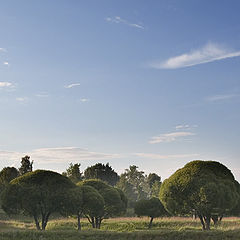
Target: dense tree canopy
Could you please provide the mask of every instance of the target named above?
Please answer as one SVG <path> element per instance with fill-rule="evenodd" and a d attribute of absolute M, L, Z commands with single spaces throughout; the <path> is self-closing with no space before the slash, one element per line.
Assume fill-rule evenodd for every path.
<path fill-rule="evenodd" d="M 9 183 L 12 180 L 17 177 L 18 177 L 19 173 L 17 169 L 13 167 L 6 167 L 2 169 L 0 173 L 0 183 L 1 185 L 5 185 Z"/>
<path fill-rule="evenodd" d="M 70 189 L 67 198 L 68 204 L 66 204 L 63 210 L 68 216 L 68 214 L 77 216 L 78 222 L 78 230 L 81 230 L 81 225 L 80 218 L 84 215 L 89 219 L 92 224 L 95 222 L 91 220 L 95 219 L 94 218 L 102 215 L 104 210 L 104 200 L 102 196 L 93 187 L 86 185 L 81 185 L 80 183 L 80 185 Z M 95 227 L 94 224 L 93 227 Z"/>
<path fill-rule="evenodd" d="M 136 215 L 139 216 L 146 216 L 150 217 L 150 219 L 149 228 L 153 227 L 152 226 L 153 219 L 161 216 L 166 215 L 166 210 L 165 210 L 163 205 L 159 199 L 155 197 L 152 198 L 147 200 L 140 200 L 137 202 L 136 203 L 134 209 Z"/>
<path fill-rule="evenodd" d="M 238 184 L 234 178 L 230 170 L 219 162 L 211 161 L 194 161 L 187 164 L 182 168 L 178 170 L 171 176 L 163 182 L 160 191 L 160 198 L 166 209 L 174 215 L 181 214 L 190 214 L 194 209 L 201 221 L 203 229 L 210 229 L 210 221 L 212 216 L 221 215 L 236 207 L 239 200 Z"/>
<path fill-rule="evenodd" d="M 143 171 L 139 171 L 137 166 L 133 165 L 131 165 L 128 170 L 127 168 L 124 173 L 120 175 L 120 179 L 118 183 L 117 182 L 117 187 L 123 191 L 127 197 L 129 202 L 129 207 L 133 207 L 136 201 L 140 200 L 141 199 L 145 199 L 149 197 L 151 192 L 149 183 L 148 182 L 146 174 L 145 176 Z"/>
<path fill-rule="evenodd" d="M 99 179 L 108 183 L 109 185 L 114 186 L 115 186 L 119 179 L 119 177 L 117 173 L 113 170 L 111 166 L 110 167 L 108 162 L 106 165 L 101 163 L 98 163 L 94 165 L 87 168 L 84 172 L 84 178 L 87 179 Z"/>
<path fill-rule="evenodd" d="M 99 228 L 100 228 L 101 223 L 104 218 L 107 218 L 120 215 L 121 213 L 125 212 L 126 208 L 126 198 L 122 192 L 100 180 L 92 179 L 94 180 L 86 180 L 79 183 L 78 184 L 79 186 L 83 185 L 84 186 L 90 186 L 96 189 L 103 198 L 104 200 L 104 211 L 99 216 L 91 218 L 89 218 L 89 220 L 94 227 Z"/>
<path fill-rule="evenodd" d="M 66 172 L 63 172 L 62 175 L 66 176 L 72 181 L 75 183 L 76 183 L 82 180 L 82 173 L 80 172 L 80 168 L 81 164 L 79 163 L 74 164 L 70 163 L 69 167 L 66 170 Z"/>
<path fill-rule="evenodd" d="M 30 161 L 30 156 L 26 155 L 26 156 L 22 158 L 21 163 L 21 165 L 19 169 L 19 174 L 22 175 L 27 174 L 25 173 L 32 172 L 33 170 L 33 161 Z"/>
<path fill-rule="evenodd" d="M 17 178 L 11 181 L 9 185 L 2 195 L 2 207 L 8 214 L 22 212 L 31 216 L 34 218 L 37 229 L 40 230 L 40 229 L 45 230 L 49 217 L 52 213 L 61 211 L 66 201 L 68 194 L 68 190 L 76 186 L 67 178 L 55 172 L 42 170 L 36 170 L 38 171 L 31 172 Z M 41 225 L 40 227 L 39 218 L 41 218 Z"/>

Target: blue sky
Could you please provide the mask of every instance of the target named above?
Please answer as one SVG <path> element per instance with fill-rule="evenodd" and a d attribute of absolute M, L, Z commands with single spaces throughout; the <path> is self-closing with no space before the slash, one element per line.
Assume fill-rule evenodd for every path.
<path fill-rule="evenodd" d="M 220 161 L 231 169 L 238 180 L 240 180 L 239 146 L 240 130 L 239 126 L 240 114 L 240 66 L 240 2 L 236 0 L 190 1 L 104 1 L 50 0 L 38 1 L 0 1 L 0 27 L 1 31 L 0 46 L 0 168 L 7 166 L 19 166 L 21 157 L 28 153 L 34 161 L 34 168 L 52 169 L 61 172 L 72 162 L 80 162 L 83 169 L 97 162 L 109 163 L 120 173 L 134 163 L 147 173 L 154 172 L 165 178 L 191 160 L 199 159 Z"/>

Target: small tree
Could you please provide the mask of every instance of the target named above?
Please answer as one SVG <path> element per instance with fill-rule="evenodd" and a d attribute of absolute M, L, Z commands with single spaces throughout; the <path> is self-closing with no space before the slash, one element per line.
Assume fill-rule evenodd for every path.
<path fill-rule="evenodd" d="M 30 156 L 26 155 L 26 156 L 22 158 L 21 163 L 21 167 L 19 169 L 19 174 L 22 175 L 27 174 L 25 173 L 32 172 L 33 170 L 33 161 L 30 162 Z"/>
<path fill-rule="evenodd" d="M 109 185 L 114 186 L 115 186 L 119 179 L 119 177 L 118 175 L 111 166 L 110 166 L 108 162 L 106 165 L 101 163 L 98 163 L 94 165 L 89 167 L 84 171 L 84 175 L 85 179 L 99 179 L 108 183 Z"/>
<path fill-rule="evenodd" d="M 238 184 L 230 170 L 219 162 L 211 161 L 194 161 L 187 164 L 181 169 L 177 170 L 174 174 L 164 181 L 160 190 L 160 199 L 168 211 L 175 215 L 178 214 L 189 214 L 194 211 L 198 216 L 201 222 L 203 230 L 210 230 L 210 222 L 211 218 L 215 218 L 220 215 L 220 216 L 236 207 L 240 194 L 239 196 Z"/>
<path fill-rule="evenodd" d="M 80 168 L 81 164 L 79 163 L 73 164 L 71 162 L 69 168 L 66 169 L 66 172 L 63 172 L 62 175 L 66 176 L 72 181 L 75 183 L 76 183 L 82 180 L 82 173 L 80 172 Z"/>
<path fill-rule="evenodd" d="M 81 223 L 80 218 L 84 215 L 89 219 L 91 219 L 97 217 L 102 214 L 104 205 L 104 200 L 97 190 L 90 186 L 80 185 L 70 190 L 67 198 L 68 204 L 66 204 L 64 210 L 63 208 L 64 214 L 65 215 L 73 215 L 77 216 L 77 222 L 78 230 L 81 230 Z"/>
<path fill-rule="evenodd" d="M 2 169 L 0 173 L 0 185 L 7 185 L 9 182 L 17 177 L 18 177 L 19 173 L 17 169 L 13 167 L 6 167 Z"/>
<path fill-rule="evenodd" d="M 117 216 L 126 211 L 126 203 L 123 197 L 123 196 L 120 195 L 119 190 L 116 189 L 107 184 L 100 180 L 92 179 L 94 180 L 86 180 L 77 184 L 80 185 L 84 185 L 90 186 L 96 189 L 103 198 L 104 200 L 104 210 L 100 215 L 93 217 L 88 218 L 89 222 L 91 223 L 94 228 L 100 228 L 102 220 L 110 217 Z"/>
<path fill-rule="evenodd" d="M 137 202 L 136 203 L 134 209 L 136 215 L 139 216 L 146 216 L 150 217 L 150 221 L 148 226 L 149 230 L 152 226 L 152 223 L 154 218 L 160 217 L 166 214 L 166 210 L 165 210 L 163 205 L 158 198 L 152 197 L 154 198 L 152 198 L 148 200 L 140 200 Z"/>
<path fill-rule="evenodd" d="M 23 213 L 29 215 L 33 217 L 38 230 L 45 230 L 49 218 L 52 213 L 56 212 L 60 212 L 66 202 L 68 194 L 68 190 L 76 186 L 67 178 L 57 173 L 50 171 L 40 170 L 36 170 L 38 171 L 31 172 L 12 180 L 2 195 L 2 207 L 5 212 L 9 214 L 16 213 Z M 41 226 L 40 223 L 40 219 L 41 221 Z"/>

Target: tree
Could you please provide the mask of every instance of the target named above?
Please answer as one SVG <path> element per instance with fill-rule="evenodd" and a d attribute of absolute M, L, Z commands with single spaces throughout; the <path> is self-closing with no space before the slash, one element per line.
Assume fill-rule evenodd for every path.
<path fill-rule="evenodd" d="M 124 192 L 128 199 L 129 207 L 133 207 L 136 201 L 141 200 L 139 199 L 144 199 L 148 198 L 150 193 L 150 189 L 149 185 L 147 181 L 147 178 L 143 171 L 138 171 L 138 167 L 134 165 L 131 165 L 127 170 L 126 168 L 124 173 L 120 175 L 120 179 L 116 186 Z"/>
<path fill-rule="evenodd" d="M 9 185 L 3 193 L 2 196 L 2 207 L 5 212 L 9 214 L 22 213 L 29 215 L 33 217 L 38 230 L 45 230 L 49 218 L 52 213 L 61 211 L 65 204 L 68 194 L 69 189 L 76 187 L 68 178 L 61 175 L 55 172 L 42 170 L 38 170 L 36 171 L 27 173 L 11 181 Z M 41 218 L 41 227 L 39 221 Z"/>
<path fill-rule="evenodd" d="M 33 170 L 33 161 L 30 162 L 30 156 L 26 155 L 26 156 L 22 158 L 21 163 L 21 167 L 19 169 L 19 174 L 22 175 L 27 174 L 25 173 L 32 172 Z"/>
<path fill-rule="evenodd" d="M 149 185 L 150 189 L 150 196 L 153 197 L 158 197 L 159 195 L 160 188 L 161 184 L 161 177 L 159 176 L 155 173 L 150 173 L 147 178 L 147 181 Z"/>
<path fill-rule="evenodd" d="M 0 185 L 7 185 L 9 182 L 17 177 L 18 177 L 19 173 L 17 169 L 13 167 L 6 167 L 2 169 L 0 173 Z"/>
<path fill-rule="evenodd" d="M 152 186 L 151 189 L 151 197 L 159 197 L 159 194 L 161 186 L 161 182 L 155 181 Z"/>
<path fill-rule="evenodd" d="M 80 172 L 80 168 L 81 164 L 79 163 L 73 164 L 71 162 L 69 168 L 66 169 L 66 172 L 63 172 L 62 175 L 67 176 L 72 181 L 75 183 L 76 183 L 82 180 L 82 173 Z"/>
<path fill-rule="evenodd" d="M 67 199 L 68 202 L 62 211 L 64 211 L 64 215 L 68 215 L 68 214 L 77 216 L 78 225 L 78 230 L 81 230 L 81 224 L 80 220 L 82 216 L 83 215 L 84 215 L 89 219 L 91 219 L 97 217 L 103 213 L 104 209 L 104 200 L 102 196 L 93 187 L 85 185 L 80 185 L 75 188 L 70 189 Z"/>
<path fill-rule="evenodd" d="M 151 228 L 152 226 L 153 219 L 161 216 L 166 215 L 166 210 L 165 210 L 163 205 L 158 198 L 154 197 L 153 198 L 146 200 L 140 200 L 137 202 L 136 203 L 134 209 L 136 215 L 139 216 L 146 216 L 150 217 L 150 220 L 148 228 Z"/>
<path fill-rule="evenodd" d="M 155 173 L 150 173 L 147 178 L 147 181 L 151 189 L 153 185 L 155 182 L 161 182 L 161 177 L 159 176 Z"/>
<path fill-rule="evenodd" d="M 1 194 L 8 185 L 10 181 L 17 177 L 19 174 L 18 170 L 16 168 L 12 167 L 6 167 L 2 169 L 0 173 L 0 196 Z"/>
<path fill-rule="evenodd" d="M 163 182 L 160 191 L 160 199 L 166 209 L 171 213 L 175 215 L 178 214 L 189 214 L 195 211 L 201 222 L 203 230 L 209 230 L 211 218 L 215 216 L 220 216 L 234 208 L 237 204 L 240 197 L 238 188 L 238 184 L 230 170 L 225 166 L 218 162 L 212 161 L 192 161 L 184 166 L 184 167 L 178 170 L 171 176 Z"/>
<path fill-rule="evenodd" d="M 117 189 L 111 186 L 100 180 L 93 179 L 91 180 L 86 180 L 78 183 L 77 185 L 79 186 L 83 185 L 84 186 L 90 186 L 96 189 L 103 198 L 104 200 L 104 210 L 100 215 L 96 216 L 90 216 L 88 219 L 91 224 L 92 224 L 93 228 L 97 228 L 100 229 L 101 224 L 102 220 L 111 217 L 115 216 L 119 216 L 121 214 L 126 211 L 126 198 L 122 196 L 124 195 L 122 191 L 121 194 Z"/>
<path fill-rule="evenodd" d="M 98 163 L 94 165 L 89 167 L 84 171 L 84 175 L 85 179 L 99 179 L 108 183 L 109 185 L 114 186 L 115 186 L 119 179 L 119 177 L 117 173 L 113 170 L 111 166 L 110 167 L 108 162 L 106 165 L 105 165 L 101 163 Z"/>

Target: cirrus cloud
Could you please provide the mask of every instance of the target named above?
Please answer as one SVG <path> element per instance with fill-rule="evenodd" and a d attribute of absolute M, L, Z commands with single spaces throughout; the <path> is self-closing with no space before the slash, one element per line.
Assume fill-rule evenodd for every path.
<path fill-rule="evenodd" d="M 185 137 L 187 136 L 191 136 L 195 135 L 195 133 L 184 131 L 180 131 L 182 132 L 174 132 L 170 133 L 162 134 L 161 135 L 152 137 L 150 141 L 149 142 L 150 144 L 154 144 L 164 142 L 171 142 L 175 141 L 179 138 Z"/>
<path fill-rule="evenodd" d="M 178 56 L 172 57 L 162 62 L 156 61 L 158 62 L 151 62 L 150 67 L 158 69 L 174 69 L 193 66 L 195 65 L 207 63 L 215 61 L 217 61 L 229 58 L 238 57 L 240 56 L 240 51 L 238 51 L 230 50 L 217 44 L 213 43 L 208 43 L 208 44 L 199 49 L 193 50 L 187 53 Z"/>

